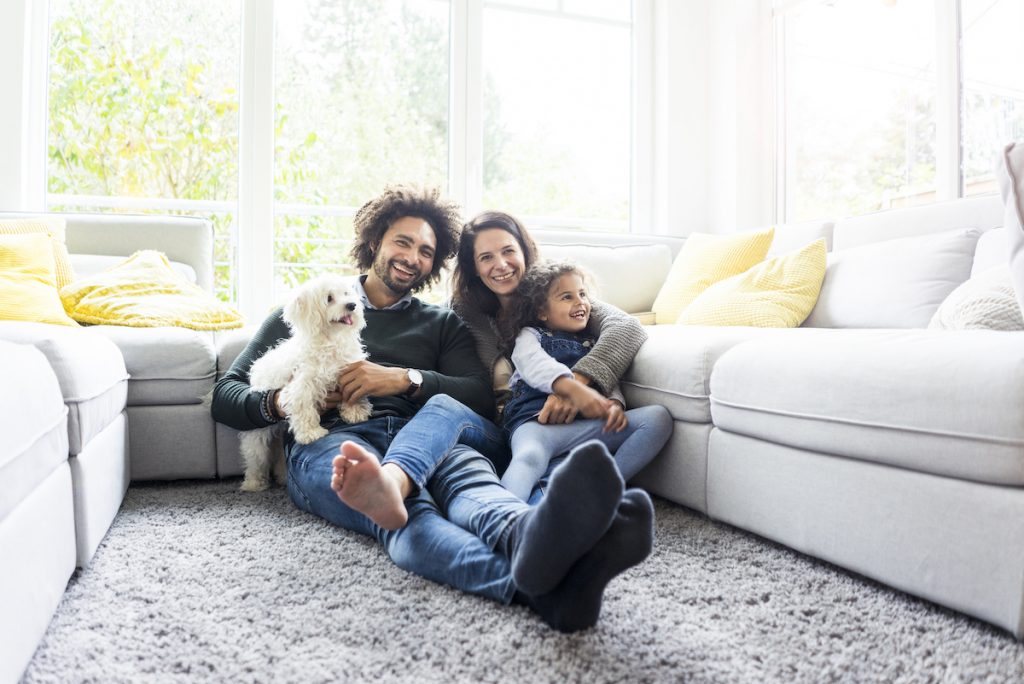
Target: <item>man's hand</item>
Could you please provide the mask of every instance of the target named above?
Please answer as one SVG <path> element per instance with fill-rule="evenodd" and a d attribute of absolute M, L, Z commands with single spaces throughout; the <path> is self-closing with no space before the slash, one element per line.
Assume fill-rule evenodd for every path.
<path fill-rule="evenodd" d="M 577 409 L 574 405 L 555 394 L 550 394 L 547 398 L 543 407 L 539 415 L 538 420 L 541 424 L 566 424 L 574 422 L 577 413 Z"/>
<path fill-rule="evenodd" d="M 626 428 L 628 424 L 628 420 L 625 414 L 625 410 L 622 404 L 616 400 L 610 400 L 611 405 L 608 411 L 606 421 L 602 431 L 605 433 L 612 432 L 619 432 Z"/>
<path fill-rule="evenodd" d="M 352 403 L 366 396 L 395 396 L 403 394 L 409 388 L 409 382 L 406 370 L 402 368 L 380 366 L 366 360 L 361 360 L 348 365 L 341 373 L 338 380 L 338 388 L 343 403 Z"/>

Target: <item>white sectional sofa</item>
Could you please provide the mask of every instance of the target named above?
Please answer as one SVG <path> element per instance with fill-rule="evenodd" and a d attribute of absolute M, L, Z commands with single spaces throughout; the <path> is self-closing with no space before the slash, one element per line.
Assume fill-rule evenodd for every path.
<path fill-rule="evenodd" d="M 635 481 L 657 495 L 1024 636 L 1024 332 L 925 330 L 926 322 L 948 292 L 975 273 L 1006 259 L 999 198 L 985 197 L 842 220 L 778 227 L 772 252 L 785 252 L 821 236 L 834 247 L 820 300 L 803 328 L 789 329 L 655 325 L 622 385 L 630 404 L 664 404 L 675 418 L 675 432 L 661 454 Z M 0 339 L 21 343 L 0 356 L 0 367 L 18 369 L 21 391 L 43 406 L 37 424 L 26 420 L 17 455 L 0 458 L 0 588 L 0 602 L 25 609 L 0 612 L 0 682 L 26 665 L 75 564 L 84 568 L 110 523 L 130 477 L 134 480 L 225 477 L 241 474 L 236 432 L 214 423 L 200 401 L 241 350 L 254 328 L 219 333 L 98 326 L 80 330 L 0 322 Z M 572 256 L 595 271 L 603 298 L 651 323 L 651 306 L 684 239 L 668 237 L 567 232 L 537 232 L 544 256 Z M 209 223 L 194 219 L 69 216 L 67 238 L 76 268 L 86 272 L 143 247 L 161 250 L 206 288 L 212 285 L 212 237 Z M 29 599 L 13 599 L 15 586 L 30 586 Z M 53 539 L 42 552 L 37 542 L 42 533 Z M 67 426 L 53 427 L 66 414 Z"/>

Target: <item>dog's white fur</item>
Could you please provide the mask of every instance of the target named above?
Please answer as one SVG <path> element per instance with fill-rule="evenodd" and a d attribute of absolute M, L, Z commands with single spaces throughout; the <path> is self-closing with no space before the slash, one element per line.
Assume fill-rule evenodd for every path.
<path fill-rule="evenodd" d="M 287 425 L 301 445 L 323 437 L 328 432 L 320 423 L 326 395 L 335 388 L 340 371 L 349 364 L 367 357 L 359 335 L 365 324 L 363 306 L 351 279 L 328 275 L 310 280 L 302 286 L 284 308 L 283 317 L 293 335 L 268 351 L 252 364 L 250 371 L 250 385 L 255 390 L 266 391 L 280 389 L 279 401 L 289 420 L 270 427 L 242 432 L 240 437 L 241 449 L 245 462 L 245 477 L 241 487 L 242 491 L 259 491 L 269 488 L 271 467 L 279 484 L 284 481 L 283 454 L 272 457 L 271 442 Z M 371 416 L 371 404 L 366 397 L 353 404 L 345 404 L 338 407 L 342 419 L 349 423 L 363 422 Z"/>

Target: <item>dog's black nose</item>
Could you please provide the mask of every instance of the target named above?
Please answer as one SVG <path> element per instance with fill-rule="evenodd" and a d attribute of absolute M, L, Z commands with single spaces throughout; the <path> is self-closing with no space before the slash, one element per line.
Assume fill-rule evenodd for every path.
<path fill-rule="evenodd" d="M 355 311 L 357 305 L 354 303 L 348 303 L 345 308 L 349 311 Z"/>

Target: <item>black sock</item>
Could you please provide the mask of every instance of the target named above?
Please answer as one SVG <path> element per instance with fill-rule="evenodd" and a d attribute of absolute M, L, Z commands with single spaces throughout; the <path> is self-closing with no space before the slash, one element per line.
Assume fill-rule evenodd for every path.
<path fill-rule="evenodd" d="M 526 605 L 539 614 L 550 627 L 567 633 L 589 628 L 596 624 L 600 613 L 604 590 L 611 579 L 644 560 L 650 554 L 653 544 L 653 506 L 647 493 L 638 489 L 630 489 L 623 497 L 611 527 L 595 546 L 575 564 L 561 583 L 551 592 L 538 596 L 530 596 L 518 591 L 513 601 Z"/>
<path fill-rule="evenodd" d="M 573 450 L 564 463 L 552 473 L 548 490 L 540 504 L 520 516 L 510 534 L 509 551 L 513 578 L 518 589 L 526 594 L 537 595 L 549 592 L 561 581 L 572 565 L 602 537 L 612 523 L 625 486 L 612 458 L 603 444 L 597 441 L 590 441 Z"/>

